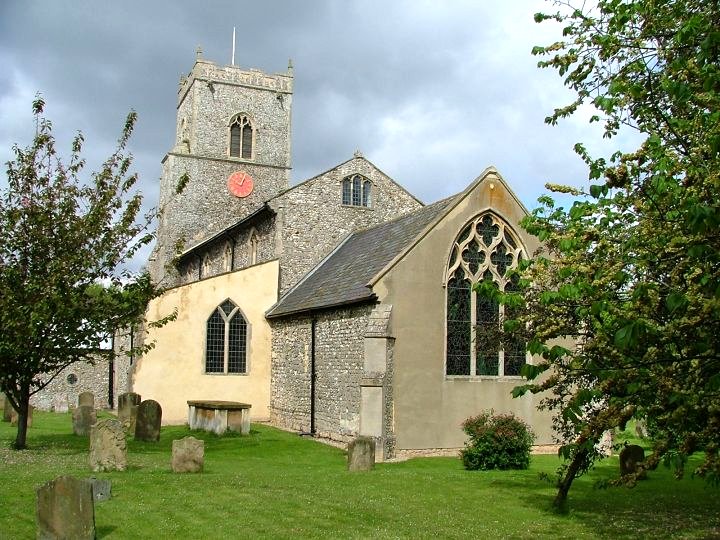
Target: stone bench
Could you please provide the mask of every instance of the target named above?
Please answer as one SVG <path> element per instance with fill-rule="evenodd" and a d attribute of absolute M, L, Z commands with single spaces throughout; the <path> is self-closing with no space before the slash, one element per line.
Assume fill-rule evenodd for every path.
<path fill-rule="evenodd" d="M 250 428 L 250 404 L 228 401 L 210 400 L 212 401 L 191 400 L 187 401 L 189 407 L 188 416 L 188 422 L 190 429 L 200 429 L 221 435 L 227 431 L 236 431 L 242 434 L 249 434 Z"/>

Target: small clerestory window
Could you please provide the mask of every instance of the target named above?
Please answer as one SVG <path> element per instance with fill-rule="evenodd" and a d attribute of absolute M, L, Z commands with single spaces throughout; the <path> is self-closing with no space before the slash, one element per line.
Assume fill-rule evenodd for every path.
<path fill-rule="evenodd" d="M 371 181 L 357 174 L 344 179 L 342 185 L 342 204 L 353 206 L 371 207 L 372 203 L 372 185 Z"/>

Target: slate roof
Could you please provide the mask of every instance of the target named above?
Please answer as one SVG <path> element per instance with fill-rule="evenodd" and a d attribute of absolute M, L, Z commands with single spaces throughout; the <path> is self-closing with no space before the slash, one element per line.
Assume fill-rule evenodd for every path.
<path fill-rule="evenodd" d="M 267 319 L 326 308 L 357 303 L 373 299 L 375 295 L 367 285 L 371 279 L 401 252 L 418 235 L 454 201 L 455 197 L 451 197 L 419 209 L 392 221 L 352 233 L 294 287 L 283 296 L 266 314 Z"/>

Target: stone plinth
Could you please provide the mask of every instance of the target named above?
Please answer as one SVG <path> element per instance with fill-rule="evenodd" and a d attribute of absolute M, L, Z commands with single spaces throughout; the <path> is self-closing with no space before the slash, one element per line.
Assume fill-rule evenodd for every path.
<path fill-rule="evenodd" d="M 249 434 L 250 428 L 250 404 L 227 401 L 214 401 L 188 401 L 188 422 L 190 429 L 200 429 L 221 435 L 227 431 L 234 431 L 244 434 Z"/>

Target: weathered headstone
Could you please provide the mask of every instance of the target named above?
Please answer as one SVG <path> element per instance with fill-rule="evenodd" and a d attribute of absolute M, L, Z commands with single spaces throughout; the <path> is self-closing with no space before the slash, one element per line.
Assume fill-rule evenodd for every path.
<path fill-rule="evenodd" d="M 97 423 L 91 427 L 89 460 L 91 469 L 96 472 L 117 470 L 122 471 L 127 470 L 127 444 L 124 430 L 119 420 L 112 418 L 97 421 Z"/>
<path fill-rule="evenodd" d="M 63 395 L 56 395 L 53 400 L 52 410 L 57 413 L 67 413 L 69 409 L 68 401 L 67 396 Z"/>
<path fill-rule="evenodd" d="M 3 412 L 3 422 L 11 422 L 12 413 L 14 409 L 10 402 L 8 397 L 5 395 L 3 395 L 3 401 L 4 405 Z"/>
<path fill-rule="evenodd" d="M 202 472 L 204 465 L 204 441 L 189 436 L 182 439 L 173 440 L 172 447 L 172 456 L 171 465 L 173 472 L 179 473 L 194 472 Z"/>
<path fill-rule="evenodd" d="M 128 433 L 134 434 L 137 408 L 141 401 L 141 397 L 139 394 L 132 392 L 128 392 L 118 396 L 118 418 Z"/>
<path fill-rule="evenodd" d="M 37 534 L 38 539 L 95 539 L 94 503 L 91 484 L 84 480 L 68 476 L 61 476 L 40 487 L 37 491 L 37 497 L 36 516 L 38 529 Z"/>
<path fill-rule="evenodd" d="M 78 407 L 87 406 L 92 407 L 90 408 L 95 408 L 95 404 L 94 395 L 92 392 L 86 392 L 79 393 L 78 398 Z"/>
<path fill-rule="evenodd" d="M 373 469 L 375 461 L 375 440 L 371 437 L 358 437 L 349 443 L 347 448 L 348 456 L 347 467 L 349 471 L 368 471 Z"/>
<path fill-rule="evenodd" d="M 72 413 L 73 431 L 74 434 L 80 436 L 89 436 L 91 427 L 97 420 L 95 408 L 84 405 L 74 409 Z"/>
<path fill-rule="evenodd" d="M 93 477 L 84 480 L 91 485 L 92 492 L 93 498 L 95 502 L 102 502 L 111 499 L 111 480 L 107 479 L 100 479 Z"/>
<path fill-rule="evenodd" d="M 135 440 L 150 442 L 155 442 L 159 441 L 160 430 L 162 415 L 162 409 L 159 403 L 154 400 L 145 400 L 138 406 L 136 418 L 135 433 Z"/>
<path fill-rule="evenodd" d="M 638 464 L 643 463 L 645 459 L 644 450 L 640 445 L 627 445 L 622 450 L 619 456 L 621 477 L 623 476 L 637 472 L 638 468 Z"/>
<path fill-rule="evenodd" d="M 11 405 L 10 410 L 10 419 L 11 425 L 16 426 L 19 420 L 19 414 Z M 28 404 L 28 415 L 27 426 L 28 428 L 32 427 L 34 406 Z"/>
<path fill-rule="evenodd" d="M 647 426 L 645 420 L 636 420 L 635 427 L 635 432 L 637 437 L 641 439 L 645 439 L 649 436 Z"/>

